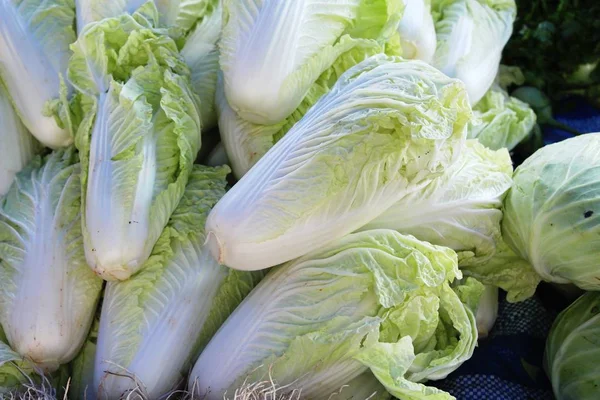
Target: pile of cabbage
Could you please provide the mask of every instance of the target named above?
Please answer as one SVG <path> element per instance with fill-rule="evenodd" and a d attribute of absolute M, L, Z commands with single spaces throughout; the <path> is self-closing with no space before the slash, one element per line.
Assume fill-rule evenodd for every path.
<path fill-rule="evenodd" d="M 17 393 L 24 384 L 44 380 L 74 399 L 158 398 L 184 392 L 205 399 L 239 398 L 248 392 L 312 399 L 390 399 L 453 399 L 434 385 L 469 359 L 494 322 L 500 286 L 513 302 L 528 298 L 542 279 L 597 290 L 593 260 L 599 256 L 598 173 L 599 135 L 590 135 L 542 149 L 514 172 L 509 151 L 531 134 L 537 118 L 529 106 L 505 92 L 507 77 L 500 65 L 501 53 L 511 34 L 517 8 L 512 0 L 347 0 L 339 1 L 209 0 L 153 1 L 79 0 L 0 0 L 0 393 Z M 200 152 L 204 142 L 218 142 L 217 147 Z"/>

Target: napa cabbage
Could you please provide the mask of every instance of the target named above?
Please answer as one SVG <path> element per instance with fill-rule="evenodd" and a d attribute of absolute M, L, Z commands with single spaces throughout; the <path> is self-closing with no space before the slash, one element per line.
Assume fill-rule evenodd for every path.
<path fill-rule="evenodd" d="M 79 94 L 71 108 L 80 110 L 81 119 L 76 131 L 76 144 L 80 152 L 82 167 L 82 220 L 86 257 L 91 268 L 105 280 L 123 280 L 128 278 L 144 264 L 183 193 L 201 142 L 199 100 L 191 89 L 188 69 L 180 55 L 174 40 L 154 27 L 159 15 L 151 2 L 132 15 L 127 14 L 90 24 L 72 46 L 74 53 L 69 65 L 69 78 Z"/>
<path fill-rule="evenodd" d="M 220 45 L 220 66 L 224 76 L 224 91 L 228 104 L 243 120 L 260 125 L 270 125 L 282 122 L 299 107 L 311 87 L 323 73 L 336 64 L 339 57 L 350 50 L 362 47 L 372 47 L 379 41 L 392 35 L 396 30 L 402 14 L 403 2 L 396 0 L 335 0 L 325 3 L 315 0 L 282 1 L 270 0 L 225 0 L 224 5 L 225 20 Z"/>
<path fill-rule="evenodd" d="M 95 275 L 87 265 L 83 248 L 80 211 L 81 199 L 80 173 L 81 169 L 75 149 L 71 146 L 64 150 L 58 150 L 43 158 L 36 156 L 28 166 L 18 174 L 8 193 L 0 201 L 0 282 L 0 322 L 5 332 L 8 343 L 14 351 L 46 372 L 54 372 L 60 365 L 71 361 L 78 353 L 87 335 L 95 310 L 102 286 L 102 280 Z"/>
<path fill-rule="evenodd" d="M 227 167 L 213 168 L 195 165 L 184 195 L 153 250 L 152 254 L 141 271 L 126 281 L 108 283 L 104 296 L 95 355 L 93 392 L 100 398 L 119 398 L 121 394 L 140 385 L 149 398 L 157 399 L 173 390 L 186 376 L 199 352 L 263 274 L 235 271 L 219 265 L 203 246 L 205 239 L 203 226 L 210 209 L 225 192 Z"/>
<path fill-rule="evenodd" d="M 464 146 L 467 126 L 472 114 L 462 82 L 448 77 L 422 61 L 405 61 L 400 58 L 377 55 L 362 62 L 344 73 L 329 93 L 322 97 L 293 127 L 219 202 L 211 212 L 207 221 L 208 242 L 216 259 L 230 267 L 249 270 L 266 268 L 298 257 L 365 225 L 405 196 L 422 188 L 444 172 L 458 157 Z"/>
<path fill-rule="evenodd" d="M 0 83 L 4 84 L 17 112 L 26 128 L 42 143 L 48 147 L 57 148 L 69 145 L 73 140 L 68 128 L 56 115 L 59 111 L 55 99 L 67 96 L 70 90 L 63 81 L 71 54 L 69 46 L 76 38 L 73 28 L 75 17 L 73 0 L 1 0 L 0 5 Z"/>
<path fill-rule="evenodd" d="M 273 269 L 242 302 L 212 339 L 199 357 L 189 379 L 189 386 L 208 399 L 222 399 L 225 392 L 232 393 L 246 381 L 253 382 L 269 379 L 291 390 L 301 387 L 303 397 L 314 399 L 326 399 L 369 369 L 392 395 L 404 399 L 452 399 L 448 393 L 422 383 L 427 380 L 442 379 L 457 368 L 472 355 L 477 339 L 474 311 L 483 289 L 481 284 L 471 279 L 454 289 L 449 284 L 461 277 L 455 252 L 448 248 L 435 246 L 390 230 L 373 230 L 348 235 L 312 253 Z"/>
<path fill-rule="evenodd" d="M 437 45 L 433 65 L 449 76 L 460 79 L 465 82 L 471 105 L 477 104 L 491 86 L 498 72 L 502 51 L 512 33 L 512 26 L 516 16 L 516 5 L 514 0 L 432 0 L 432 8 L 436 21 Z"/>

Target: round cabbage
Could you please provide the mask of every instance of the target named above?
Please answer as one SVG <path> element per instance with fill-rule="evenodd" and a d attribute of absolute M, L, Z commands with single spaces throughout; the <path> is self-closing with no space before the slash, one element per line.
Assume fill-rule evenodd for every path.
<path fill-rule="evenodd" d="M 559 283 L 572 283 L 585 290 L 600 290 L 600 188 L 600 132 L 584 135 L 543 147 L 526 160 L 514 173 L 514 183 L 505 200 L 505 211 L 502 230 L 505 241 L 517 254 L 530 262 L 543 280 Z"/>
<path fill-rule="evenodd" d="M 578 400 L 597 399 L 600 392 L 600 364 L 597 359 L 600 348 L 600 292 L 588 292 L 582 296 L 558 316 L 550 332 L 546 345 L 544 367 L 552 383 L 554 394 L 558 400 Z"/>

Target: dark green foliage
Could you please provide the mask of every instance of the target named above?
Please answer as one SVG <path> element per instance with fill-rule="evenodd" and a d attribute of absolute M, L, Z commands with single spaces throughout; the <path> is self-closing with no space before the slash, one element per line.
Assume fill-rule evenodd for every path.
<path fill-rule="evenodd" d="M 600 0 L 517 0 L 518 13 L 514 28 L 513 36 L 504 50 L 503 64 L 520 66 L 525 74 L 526 84 L 534 86 L 546 92 L 553 100 L 564 94 L 582 94 L 597 102 L 600 91 L 600 26 Z M 581 69 L 581 65 L 592 64 L 589 68 Z"/>

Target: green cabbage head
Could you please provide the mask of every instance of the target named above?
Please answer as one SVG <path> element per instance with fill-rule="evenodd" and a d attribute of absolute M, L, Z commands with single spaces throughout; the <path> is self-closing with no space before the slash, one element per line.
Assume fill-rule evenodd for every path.
<path fill-rule="evenodd" d="M 598 350 L 600 346 L 600 293 L 592 292 L 583 295 L 558 316 L 550 332 L 546 345 L 544 364 L 546 372 L 552 383 L 554 394 L 558 400 L 589 400 L 598 398 L 598 388 L 600 384 L 600 365 L 597 359 Z"/>
<path fill-rule="evenodd" d="M 532 155 L 514 172 L 514 184 L 506 198 L 503 225 L 503 238 L 511 249 L 521 258 L 529 262 L 543 280 L 558 283 L 572 283 L 585 290 L 600 290 L 600 270 L 597 263 L 600 258 L 600 132 L 584 135 L 544 147 Z"/>

